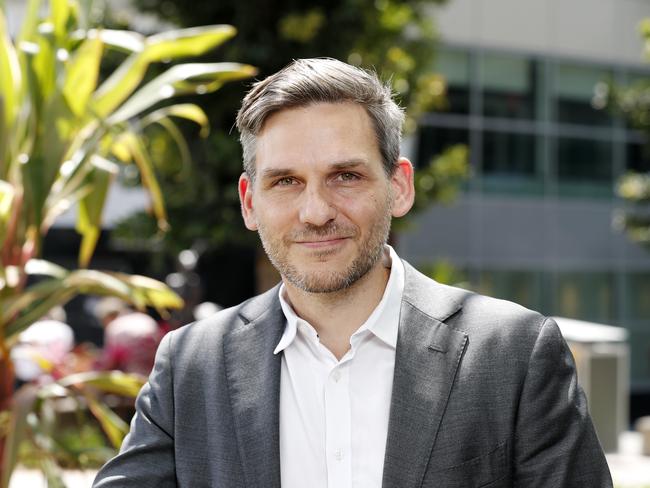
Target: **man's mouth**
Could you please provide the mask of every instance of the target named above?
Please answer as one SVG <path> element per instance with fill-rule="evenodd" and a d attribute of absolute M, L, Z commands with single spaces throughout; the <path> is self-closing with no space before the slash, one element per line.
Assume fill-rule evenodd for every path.
<path fill-rule="evenodd" d="M 298 244 L 303 245 L 307 247 L 314 248 L 320 248 L 324 247 L 333 246 L 343 243 L 349 237 L 340 237 L 332 236 L 330 237 L 320 237 L 312 239 L 302 239 L 295 242 Z"/>

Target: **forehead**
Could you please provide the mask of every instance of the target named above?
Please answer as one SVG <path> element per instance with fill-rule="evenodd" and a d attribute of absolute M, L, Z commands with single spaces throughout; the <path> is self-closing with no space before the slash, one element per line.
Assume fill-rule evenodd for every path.
<path fill-rule="evenodd" d="M 260 171 L 270 167 L 287 166 L 323 165 L 345 160 L 365 160 L 381 165 L 381 157 L 374 129 L 370 118 L 363 107 L 355 103 L 320 103 L 282 110 L 271 115 L 266 121 L 257 137 L 256 150 L 256 170 Z"/>

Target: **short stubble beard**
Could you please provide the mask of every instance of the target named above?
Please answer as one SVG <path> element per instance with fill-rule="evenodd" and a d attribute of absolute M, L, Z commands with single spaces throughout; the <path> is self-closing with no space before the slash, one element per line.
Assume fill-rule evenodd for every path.
<path fill-rule="evenodd" d="M 334 293 L 347 289 L 367 274 L 377 263 L 380 259 L 390 231 L 392 206 L 390 196 L 384 204 L 384 212 L 382 218 L 377 221 L 369 231 L 368 239 L 359 243 L 360 247 L 358 254 L 348 268 L 342 271 L 316 272 L 301 271 L 295 265 L 290 263 L 287 256 L 289 247 L 296 241 L 305 240 L 315 237 L 323 237 L 358 236 L 360 231 L 357 225 L 342 226 L 333 222 L 329 222 L 323 226 L 307 226 L 303 229 L 292 234 L 281 241 L 269 235 L 264 226 L 258 223 L 258 231 L 264 249 L 271 262 L 283 278 L 300 290 L 311 293 Z M 319 256 L 324 260 L 335 251 L 323 251 Z"/>

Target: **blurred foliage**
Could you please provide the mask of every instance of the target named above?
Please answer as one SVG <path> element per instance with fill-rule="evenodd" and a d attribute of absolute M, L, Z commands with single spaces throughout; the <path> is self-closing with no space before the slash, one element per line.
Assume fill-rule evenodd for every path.
<path fill-rule="evenodd" d="M 41 259 L 42 241 L 58 217 L 74 205 L 78 207 L 77 231 L 81 234 L 79 265 L 84 269 L 91 261 L 102 227 L 102 215 L 108 192 L 121 168 L 133 169 L 150 196 L 153 220 L 158 233 L 168 227 L 164 199 L 150 152 L 148 130 L 153 126 L 167 131 L 188 164 L 190 151 L 174 120 L 185 120 L 199 125 L 205 135 L 208 125 L 207 115 L 194 103 L 169 103 L 180 95 L 210 93 L 230 81 L 251 77 L 256 72 L 252 66 L 235 63 L 175 63 L 178 59 L 203 55 L 234 36 L 235 28 L 224 24 L 168 31 L 150 36 L 91 25 L 87 0 L 28 0 L 20 33 L 11 39 L 3 7 L 0 12 L 0 488 L 7 487 L 16 458 L 17 449 L 25 433 L 36 432 L 31 439 L 43 449 L 54 444 L 34 408 L 45 408 L 52 396 L 81 396 L 116 448 L 128 429 L 91 389 L 125 388 L 135 380 L 116 376 L 74 377 L 74 383 L 66 385 L 64 379 L 43 389 L 30 385 L 14 393 L 14 373 L 10 354 L 22 331 L 57 305 L 64 304 L 79 293 L 116 296 L 142 310 L 151 305 L 163 315 L 168 308 L 181 308 L 183 300 L 164 284 L 146 277 L 85 269 L 71 271 Z M 56 460 L 48 458 L 41 467 L 53 472 Z M 113 69 L 106 70 L 105 60 L 110 58 Z M 155 74 L 152 65 L 165 66 Z M 53 477 L 52 486 L 61 484 Z"/>
<path fill-rule="evenodd" d="M 444 260 L 437 260 L 439 261 L 423 265 L 419 265 L 418 268 L 422 273 L 440 283 L 462 287 L 468 289 L 469 287 L 466 274 L 458 269 L 458 268 L 448 261 Z"/>
<path fill-rule="evenodd" d="M 625 201 L 625 205 L 616 212 L 614 219 L 614 226 L 624 231 L 634 240 L 650 248 L 650 173 L 628 172 L 617 181 L 616 190 L 618 195 Z M 650 155 L 650 77 L 638 81 L 626 87 L 622 87 L 612 83 L 599 85 L 596 89 L 594 100 L 594 105 L 605 107 L 622 116 L 634 128 L 644 133 L 646 140 L 643 150 Z M 639 31 L 644 41 L 644 56 L 650 63 L 650 18 L 645 18 L 639 25 Z"/>
<path fill-rule="evenodd" d="M 13 407 L 11 428 L 8 434 L 8 455 L 5 461 L 2 486 L 7 488 L 11 470 L 16 462 L 40 469 L 46 478 L 49 486 L 65 487 L 61 474 L 64 468 L 76 469 L 97 468 L 114 456 L 128 430 L 128 424 L 109 407 L 104 399 L 111 395 L 114 403 L 130 405 L 146 380 L 142 376 L 115 372 L 90 372 L 74 374 L 48 384 L 27 384 L 17 392 Z M 125 404 L 119 399 L 128 399 Z"/>
<path fill-rule="evenodd" d="M 417 120 L 423 113 L 443 108 L 445 101 L 446 85 L 443 77 L 431 71 L 436 49 L 436 31 L 433 21 L 433 7 L 445 0 L 337 0 L 328 2 L 267 0 L 210 1 L 132 0 L 138 8 L 177 25 L 196 25 L 213 22 L 237 25 L 239 35 L 219 50 L 219 57 L 234 58 L 258 67 L 260 80 L 298 58 L 329 56 L 356 65 L 375 69 L 389 79 L 401 105 L 407 108 L 406 134 L 414 134 Z M 162 166 L 170 168 L 161 182 L 166 199 L 171 230 L 164 238 L 163 246 L 170 257 L 200 241 L 209 248 L 229 243 L 256 243 L 255 235 L 245 230 L 240 216 L 236 182 L 241 172 L 241 151 L 233 130 L 235 114 L 248 87 L 242 84 L 225 87 L 218 98 L 211 99 L 204 105 L 212 123 L 212 134 L 204 141 L 195 140 L 191 146 L 195 163 L 191 168 L 183 168 L 162 162 Z M 466 151 L 455 149 L 433 160 L 431 166 L 424 165 L 417 177 L 421 191 L 416 209 L 425 208 L 431 201 L 448 201 L 467 172 Z M 150 215 L 139 214 L 122 223 L 114 234 L 128 243 L 149 247 L 156 237 Z M 157 157 L 173 161 L 180 157 L 173 146 L 160 142 Z M 113 21 L 129 24 L 137 20 L 126 12 L 114 11 Z"/>

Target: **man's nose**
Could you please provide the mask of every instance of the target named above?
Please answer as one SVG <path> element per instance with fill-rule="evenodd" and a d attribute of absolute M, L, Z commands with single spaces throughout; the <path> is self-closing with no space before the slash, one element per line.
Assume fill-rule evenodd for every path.
<path fill-rule="evenodd" d="M 327 195 L 327 190 L 322 188 L 313 187 L 307 188 L 303 194 L 303 199 L 301 203 L 299 215 L 301 223 L 307 223 L 316 226 L 321 226 L 334 219 L 337 215 L 337 211 Z"/>

